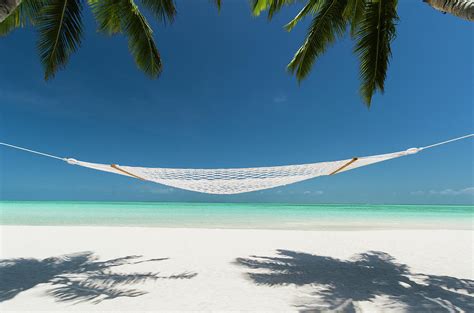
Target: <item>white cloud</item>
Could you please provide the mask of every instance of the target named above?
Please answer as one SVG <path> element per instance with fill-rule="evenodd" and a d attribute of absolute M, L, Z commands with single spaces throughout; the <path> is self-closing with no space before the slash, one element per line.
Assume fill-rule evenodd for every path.
<path fill-rule="evenodd" d="M 308 191 L 304 191 L 303 194 L 307 195 L 311 194 L 318 195 L 322 195 L 324 192 L 322 190 L 318 190 L 312 191 L 306 190 Z"/>
<path fill-rule="evenodd" d="M 417 196 L 426 195 L 424 194 L 430 195 L 451 196 L 470 195 L 474 195 L 474 187 L 468 187 L 466 188 L 457 190 L 453 189 L 435 190 L 430 190 L 426 192 L 424 191 L 416 191 L 409 193 L 412 195 Z"/>
<path fill-rule="evenodd" d="M 446 189 L 439 192 L 440 195 L 474 195 L 474 187 L 467 187 L 469 188 L 459 189 L 461 190 Z"/>
<path fill-rule="evenodd" d="M 144 185 L 145 186 L 140 186 L 140 192 L 146 193 L 159 194 L 169 194 L 174 192 L 175 190 L 174 188 L 166 187 L 164 187 Z"/>
<path fill-rule="evenodd" d="M 287 101 L 287 97 L 284 95 L 279 95 L 275 97 L 274 96 L 273 101 L 275 103 L 282 103 Z"/>
<path fill-rule="evenodd" d="M 175 191 L 175 189 L 171 188 L 160 188 L 162 189 L 158 189 L 152 190 L 152 193 L 159 194 L 167 194 L 171 193 Z"/>

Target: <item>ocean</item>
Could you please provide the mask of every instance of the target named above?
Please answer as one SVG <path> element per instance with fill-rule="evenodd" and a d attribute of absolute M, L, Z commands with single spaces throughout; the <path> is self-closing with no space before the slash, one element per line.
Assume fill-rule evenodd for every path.
<path fill-rule="evenodd" d="M 318 230 L 355 230 L 380 229 L 473 229 L 474 206 L 442 205 L 374 205 L 352 204 L 314 204 L 310 205 L 257 203 L 168 203 L 146 202 L 66 202 L 34 201 L 30 202 L 0 201 L 0 225 L 17 225 L 122 226 L 147 227 L 259 229 Z"/>

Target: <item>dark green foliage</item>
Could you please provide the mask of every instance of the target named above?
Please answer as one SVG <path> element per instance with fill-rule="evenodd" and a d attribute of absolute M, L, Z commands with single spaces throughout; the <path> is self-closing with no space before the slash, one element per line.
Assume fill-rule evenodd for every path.
<path fill-rule="evenodd" d="M 358 26 L 363 17 L 366 4 L 367 0 L 348 0 L 346 8 L 343 13 L 345 18 L 350 22 L 351 28 L 351 35 L 354 36 L 356 32 Z"/>
<path fill-rule="evenodd" d="M 129 49 L 138 67 L 152 78 L 158 76 L 161 71 L 162 66 L 160 56 L 152 36 L 153 32 L 143 15 L 139 12 L 138 7 L 134 4 L 132 0 L 122 0 L 124 8 L 122 11 L 122 29 L 128 38 Z"/>
<path fill-rule="evenodd" d="M 308 2 L 298 14 L 289 23 L 285 25 L 285 30 L 290 31 L 296 26 L 299 21 L 309 14 L 317 14 L 322 4 L 326 3 L 326 1 L 324 0 L 309 0 Z"/>
<path fill-rule="evenodd" d="M 37 0 L 23 0 L 19 5 L 14 12 L 11 13 L 0 25 L 0 36 L 6 35 L 14 29 L 27 26 L 28 24 L 33 25 L 38 13 L 42 5 L 43 1 Z"/>
<path fill-rule="evenodd" d="M 70 55 L 77 50 L 80 45 L 82 36 L 82 28 L 81 15 L 82 5 L 80 1 L 76 0 L 47 0 L 42 8 L 38 17 L 35 22 L 39 33 L 38 48 L 40 55 L 41 61 L 45 70 L 45 80 L 52 78 L 58 69 L 65 66 Z"/>
<path fill-rule="evenodd" d="M 157 77 L 160 73 L 162 69 L 161 58 L 153 38 L 153 32 L 145 17 L 140 12 L 136 4 L 131 0 L 93 0 L 89 2 L 98 24 L 99 31 L 111 34 L 122 32 L 128 37 L 128 41 L 129 49 L 138 67 L 148 75 L 153 78 Z M 167 0 L 143 0 L 142 3 L 154 14 L 156 18 L 163 22 L 173 22 L 176 11 L 173 1 Z"/>
<path fill-rule="evenodd" d="M 160 21 L 164 23 L 169 22 L 173 22 L 177 12 L 175 7 L 174 0 L 141 0 L 142 5 L 153 13 L 156 18 Z"/>
<path fill-rule="evenodd" d="M 0 36 L 5 35 L 16 28 L 31 25 L 37 28 L 39 36 L 38 45 L 41 61 L 44 67 L 46 80 L 54 77 L 55 73 L 66 65 L 71 55 L 80 47 L 82 36 L 82 28 L 81 13 L 84 0 L 23 0 L 11 15 L 6 18 L 0 25 Z M 87 0 L 88 4 L 91 8 L 98 25 L 98 31 L 108 34 L 124 33 L 128 38 L 129 49 L 138 67 L 152 78 L 156 78 L 162 70 L 162 64 L 158 50 L 154 41 L 152 29 L 146 19 L 141 13 L 137 5 L 131 0 Z M 176 9 L 173 0 L 141 0 L 142 5 L 149 10 L 161 22 L 172 22 L 176 14 Z M 216 0 L 216 4 L 220 7 L 220 0 Z"/>
<path fill-rule="evenodd" d="M 2 36 L 6 35 L 16 28 L 21 27 L 22 25 L 20 18 L 19 10 L 17 9 L 12 13 L 1 23 L 0 24 L 0 36 Z"/>
<path fill-rule="evenodd" d="M 299 0 L 252 0 L 251 5 L 253 14 L 257 16 L 263 11 L 268 10 L 268 18 L 271 19 L 277 12 L 281 10 L 283 6 L 292 4 L 298 1 Z"/>
<path fill-rule="evenodd" d="M 89 5 L 90 5 L 95 18 L 98 24 L 98 30 L 105 33 L 110 35 L 115 34 L 121 32 L 121 18 L 122 14 L 121 0 L 96 0 L 92 1 L 89 1 Z"/>
<path fill-rule="evenodd" d="M 372 97 L 376 89 L 384 92 L 384 83 L 391 53 L 391 42 L 395 36 L 395 24 L 398 19 L 396 8 L 396 1 L 379 0 L 378 2 L 373 2 L 367 3 L 364 15 L 359 24 L 357 32 L 357 42 L 355 50 L 359 57 L 360 61 L 360 72 L 362 83 L 361 90 L 361 94 L 366 104 L 370 106 Z"/>
<path fill-rule="evenodd" d="M 303 44 L 296 53 L 288 66 L 289 71 L 295 74 L 299 81 L 307 77 L 318 57 L 324 53 L 329 45 L 346 33 L 347 25 L 350 25 L 350 33 L 357 41 L 355 51 L 360 58 L 361 94 L 365 103 L 370 106 L 373 94 L 378 90 L 383 92 L 387 69 L 391 55 L 390 45 L 395 36 L 395 27 L 398 17 L 396 12 L 397 0 L 306 0 L 304 7 L 285 27 L 290 32 L 303 18 L 309 15 L 313 18 Z M 270 18 L 285 5 L 294 3 L 296 0 L 254 0 L 252 4 L 253 14 L 258 15 L 265 10 L 269 11 L 268 16 Z"/>
<path fill-rule="evenodd" d="M 343 12 L 345 8 L 346 1 L 342 0 L 325 0 L 317 14 L 313 19 L 308 31 L 306 39 L 302 46 L 298 50 L 289 64 L 288 68 L 291 72 L 295 73 L 298 80 L 301 80 L 308 75 L 317 57 L 324 53 L 328 45 L 332 43 L 337 38 L 343 35 L 345 32 L 347 21 L 343 16 Z"/>
<path fill-rule="evenodd" d="M 218 10 L 219 12 L 220 10 L 222 5 L 221 0 L 213 0 L 213 1 L 215 4 Z"/>
<path fill-rule="evenodd" d="M 343 36 L 349 24 L 352 37 L 357 41 L 355 51 L 360 60 L 361 92 L 364 101 L 369 107 L 373 94 L 378 90 L 384 92 L 384 83 L 391 54 L 390 45 L 395 36 L 395 25 L 398 19 L 396 11 L 397 0 L 251 0 L 252 11 L 255 16 L 267 10 L 269 20 L 285 6 L 301 2 L 305 4 L 298 14 L 285 27 L 289 32 L 304 18 L 309 15 L 312 19 L 305 39 L 288 66 L 288 70 L 296 75 L 298 82 L 308 76 L 315 62 L 335 40 Z M 37 27 L 39 34 L 38 48 L 45 71 L 45 79 L 52 78 L 57 70 L 65 66 L 71 54 L 77 50 L 81 43 L 82 31 L 81 13 L 83 0 L 23 0 L 16 10 L 0 24 L 0 36 L 7 34 L 15 28 L 30 25 Z M 152 78 L 158 77 L 162 69 L 162 62 L 153 37 L 153 32 L 148 22 L 133 0 L 87 0 L 97 22 L 99 31 L 108 34 L 124 33 L 128 38 L 129 49 L 138 67 Z M 175 0 L 141 0 L 141 4 L 152 13 L 155 18 L 164 23 L 173 22 L 176 15 Z M 220 11 L 222 0 L 212 0 Z"/>

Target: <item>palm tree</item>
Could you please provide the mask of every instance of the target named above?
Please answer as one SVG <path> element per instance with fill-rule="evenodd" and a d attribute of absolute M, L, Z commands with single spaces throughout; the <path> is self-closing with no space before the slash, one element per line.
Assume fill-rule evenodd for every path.
<path fill-rule="evenodd" d="M 87 2 L 80 0 L 0 0 L 0 36 L 6 35 L 16 28 L 30 25 L 36 28 L 39 34 L 38 48 L 42 64 L 44 68 L 46 80 L 54 77 L 55 73 L 66 65 L 70 56 L 80 47 L 83 33 L 82 12 L 84 2 L 90 7 L 98 24 L 98 31 L 110 35 L 118 33 L 122 33 L 127 36 L 129 49 L 138 67 L 152 78 L 156 78 L 162 70 L 161 58 L 153 37 L 153 32 L 146 18 L 141 13 L 134 0 L 87 0 Z M 152 13 L 155 18 L 164 23 L 173 21 L 176 14 L 176 8 L 173 0 L 141 0 L 139 4 Z M 221 0 L 213 0 L 220 9 Z"/>
<path fill-rule="evenodd" d="M 298 81 L 304 79 L 310 72 L 315 62 L 326 50 L 329 45 L 344 35 L 349 25 L 351 37 L 357 42 L 354 51 L 360 59 L 361 95 L 365 103 L 370 106 L 374 94 L 377 90 L 383 93 L 385 80 L 388 66 L 391 55 L 391 42 L 395 38 L 396 24 L 398 20 L 397 9 L 397 0 L 305 0 L 306 4 L 296 16 L 284 27 L 290 32 L 304 17 L 311 15 L 312 19 L 305 40 L 288 65 L 288 70 L 296 75 Z M 422 0 L 441 12 L 446 12 L 474 22 L 474 0 Z M 253 14 L 257 16 L 267 9 L 269 20 L 285 5 L 293 4 L 299 0 L 253 0 L 252 6 Z"/>
<path fill-rule="evenodd" d="M 289 32 L 301 20 L 308 15 L 314 16 L 306 38 L 287 67 L 300 81 L 308 75 L 315 61 L 331 43 L 345 34 L 348 24 L 352 37 L 357 41 L 355 51 L 360 58 L 361 86 L 361 94 L 366 104 L 370 106 L 373 94 L 378 90 L 383 92 L 386 74 L 391 54 L 390 45 L 395 36 L 395 28 L 398 17 L 396 10 L 398 0 L 307 0 L 306 6 L 285 27 Z M 0 0 L 0 36 L 7 34 L 16 28 L 31 25 L 37 28 L 39 32 L 38 48 L 45 71 L 45 79 L 51 79 L 57 71 L 65 66 L 71 54 L 80 47 L 82 36 L 82 26 L 81 17 L 83 0 Z M 145 17 L 141 13 L 134 0 L 87 0 L 87 5 L 91 8 L 98 23 L 99 31 L 108 34 L 124 33 L 128 37 L 129 49 L 138 67 L 151 77 L 156 78 L 162 70 L 162 62 L 153 37 L 153 32 Z M 469 20 L 474 22 L 474 0 L 422 0 L 437 10 Z M 150 11 L 161 22 L 172 22 L 176 14 L 174 0 L 141 0 L 141 5 Z M 257 16 L 267 9 L 269 20 L 284 6 L 292 4 L 301 0 L 252 0 L 252 12 Z M 220 10 L 222 0 L 212 0 Z"/>
<path fill-rule="evenodd" d="M 469 21 L 474 21 L 474 0 L 422 0 L 426 3 L 435 9 L 444 13 L 449 13 L 455 16 L 465 19 Z"/>

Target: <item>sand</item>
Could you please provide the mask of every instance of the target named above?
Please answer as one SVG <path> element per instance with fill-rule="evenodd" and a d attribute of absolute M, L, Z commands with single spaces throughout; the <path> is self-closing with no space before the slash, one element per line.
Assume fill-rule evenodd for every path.
<path fill-rule="evenodd" d="M 0 311 L 94 312 L 173 311 L 201 311 L 316 312 L 328 310 L 339 312 L 443 312 L 458 311 L 474 312 L 473 231 L 465 230 L 288 231 L 282 230 L 184 229 L 160 228 L 97 227 L 1 226 Z"/>

